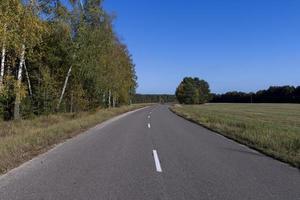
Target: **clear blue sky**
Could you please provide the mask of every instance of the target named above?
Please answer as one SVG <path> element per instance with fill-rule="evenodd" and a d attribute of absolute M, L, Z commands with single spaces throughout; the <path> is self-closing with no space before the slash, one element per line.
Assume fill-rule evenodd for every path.
<path fill-rule="evenodd" d="M 184 1 L 174 0 L 106 0 L 104 6 L 108 11 L 116 13 L 117 17 L 114 25 L 116 30 L 123 40 L 127 44 L 136 64 L 139 85 L 138 93 L 173 93 L 181 79 L 186 76 L 197 76 L 208 81 L 213 92 L 220 93 L 233 90 L 246 91 L 253 91 L 266 88 L 271 85 L 300 85 L 300 0 L 188 0 Z"/>

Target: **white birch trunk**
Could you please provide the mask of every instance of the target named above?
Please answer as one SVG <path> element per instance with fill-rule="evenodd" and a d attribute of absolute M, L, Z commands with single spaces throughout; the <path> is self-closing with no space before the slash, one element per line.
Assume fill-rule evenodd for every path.
<path fill-rule="evenodd" d="M 0 90 L 3 86 L 4 72 L 5 68 L 5 64 L 6 52 L 5 37 L 4 35 L 4 38 L 2 46 L 1 62 L 0 75 Z M 4 32 L 6 32 L 6 23 L 4 26 Z"/>
<path fill-rule="evenodd" d="M 26 64 L 25 60 L 24 63 L 24 70 L 25 68 L 26 75 L 28 86 L 29 93 L 32 98 L 32 89 L 30 80 L 29 75 Z"/>
<path fill-rule="evenodd" d="M 20 108 L 21 98 L 20 93 L 22 77 L 23 67 L 25 60 L 25 51 L 26 49 L 24 44 L 22 44 L 22 48 L 21 53 L 19 67 L 17 77 L 17 87 L 15 103 L 14 108 L 14 119 L 16 120 L 20 119 Z"/>
<path fill-rule="evenodd" d="M 71 66 L 68 71 L 64 84 L 62 92 L 57 106 L 57 110 L 59 110 L 63 97 L 67 86 L 68 80 L 71 74 L 72 68 L 72 66 Z"/>
<path fill-rule="evenodd" d="M 108 99 L 108 106 L 110 109 L 111 105 L 111 90 L 109 90 Z"/>
<path fill-rule="evenodd" d="M 3 85 L 3 80 L 4 76 L 5 64 L 6 48 L 4 43 L 3 42 L 2 51 L 1 63 L 0 78 L 0 89 Z"/>

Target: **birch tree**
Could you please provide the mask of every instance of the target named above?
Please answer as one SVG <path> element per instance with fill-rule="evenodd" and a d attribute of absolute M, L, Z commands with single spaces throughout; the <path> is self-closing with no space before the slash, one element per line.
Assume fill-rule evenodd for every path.
<path fill-rule="evenodd" d="M 57 107 L 57 111 L 59 109 L 64 95 L 65 93 L 69 78 L 71 74 L 72 69 L 72 65 L 69 69 L 67 74 L 66 77 L 62 91 L 62 93 L 61 93 L 59 101 Z"/>
<path fill-rule="evenodd" d="M 0 32 L 1 36 L 0 41 L 0 86 L 2 83 L 5 92 L 9 97 L 0 96 L 0 106 L 7 105 L 8 111 L 15 119 L 19 119 L 31 112 L 37 115 L 46 114 L 57 111 L 72 112 L 93 109 L 97 107 L 113 107 L 130 102 L 130 98 L 134 93 L 136 86 L 136 78 L 133 61 L 127 48 L 119 39 L 112 26 L 113 17 L 103 9 L 101 0 L 78 1 L 72 0 L 72 7 L 65 8 L 63 1 L 57 0 L 1 0 L 0 5 Z M 27 91 L 31 95 L 27 97 Z"/>
<path fill-rule="evenodd" d="M 7 45 L 8 41 L 7 25 L 8 23 L 11 24 L 13 16 L 9 13 L 13 8 L 13 6 L 11 6 L 12 3 L 6 0 L 3 0 L 0 5 L 0 31 L 1 39 L 0 37 L 1 45 L 1 54 L 0 73 L 0 93 L 3 88 L 4 74 L 5 70 L 6 52 Z"/>
<path fill-rule="evenodd" d="M 14 119 L 18 120 L 19 118 L 20 120 L 20 106 L 22 98 L 22 94 L 21 90 L 23 70 L 24 64 L 25 63 L 26 45 L 30 48 L 31 48 L 35 45 L 41 41 L 41 34 L 44 30 L 43 24 L 38 18 L 35 13 L 33 9 L 34 9 L 35 5 L 34 6 L 35 1 L 31 0 L 29 5 L 25 5 L 23 9 L 21 11 L 19 21 L 19 27 L 20 35 L 19 33 L 20 38 L 19 40 L 21 44 L 19 61 L 19 65 L 17 71 L 16 90 L 15 88 L 16 94 L 14 108 Z"/>
<path fill-rule="evenodd" d="M 31 83 L 29 75 L 26 64 L 26 62 L 24 59 L 24 65 L 23 63 L 26 75 L 27 82 L 28 86 L 28 90 L 29 90 L 30 97 L 32 97 L 33 94 L 32 91 Z"/>
<path fill-rule="evenodd" d="M 17 76 L 16 89 L 16 96 L 14 110 L 14 119 L 19 119 L 20 117 L 20 110 L 21 96 L 21 85 L 22 77 L 23 67 L 25 60 L 25 46 L 23 43 L 22 46 L 19 65 Z"/>
<path fill-rule="evenodd" d="M 5 66 L 6 50 L 6 32 L 7 26 L 5 22 L 3 32 L 2 46 L 1 59 L 0 75 L 0 91 L 2 90 L 3 84 L 4 74 Z"/>

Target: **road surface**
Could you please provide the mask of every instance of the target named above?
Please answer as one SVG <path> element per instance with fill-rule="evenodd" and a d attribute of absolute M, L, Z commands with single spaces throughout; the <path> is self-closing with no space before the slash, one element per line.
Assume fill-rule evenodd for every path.
<path fill-rule="evenodd" d="M 100 200 L 208 200 L 214 199 L 227 200 L 263 199 L 268 200 L 295 200 L 300 199 L 300 174 L 299 170 L 257 152 L 217 134 L 185 120 L 169 111 L 167 106 L 161 105 L 139 110 L 122 116 L 94 128 L 56 147 L 52 150 L 13 170 L 0 178 L 0 200 L 13 200 L 17 199 L 24 200 L 87 200 L 91 199 Z"/>

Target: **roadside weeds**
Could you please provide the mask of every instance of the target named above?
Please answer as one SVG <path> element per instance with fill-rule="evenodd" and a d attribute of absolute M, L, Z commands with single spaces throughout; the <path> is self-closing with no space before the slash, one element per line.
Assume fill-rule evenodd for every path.
<path fill-rule="evenodd" d="M 250 116 L 244 117 L 244 113 L 235 117 L 242 119 L 238 121 L 228 115 L 225 119 L 221 109 L 217 114 L 215 110 L 206 110 L 200 113 L 198 109 L 202 109 L 201 106 L 196 107 L 196 106 L 174 106 L 169 109 L 177 115 L 206 128 L 223 136 L 245 145 L 262 153 L 289 164 L 300 169 L 300 136 L 293 132 L 293 129 L 283 133 L 282 128 L 283 125 L 279 121 L 275 121 L 269 124 L 260 119 L 260 118 L 252 122 Z M 284 126 L 288 126 L 285 123 Z"/>
<path fill-rule="evenodd" d="M 31 120 L 26 120 L 6 122 L 0 122 L 0 174 L 3 174 L 38 155 L 50 149 L 55 145 L 75 136 L 109 119 L 124 113 L 148 106 L 148 104 L 137 104 L 129 106 L 123 106 L 118 108 L 106 109 L 102 109 L 92 112 L 86 112 L 70 114 L 61 114 L 37 117 Z"/>

